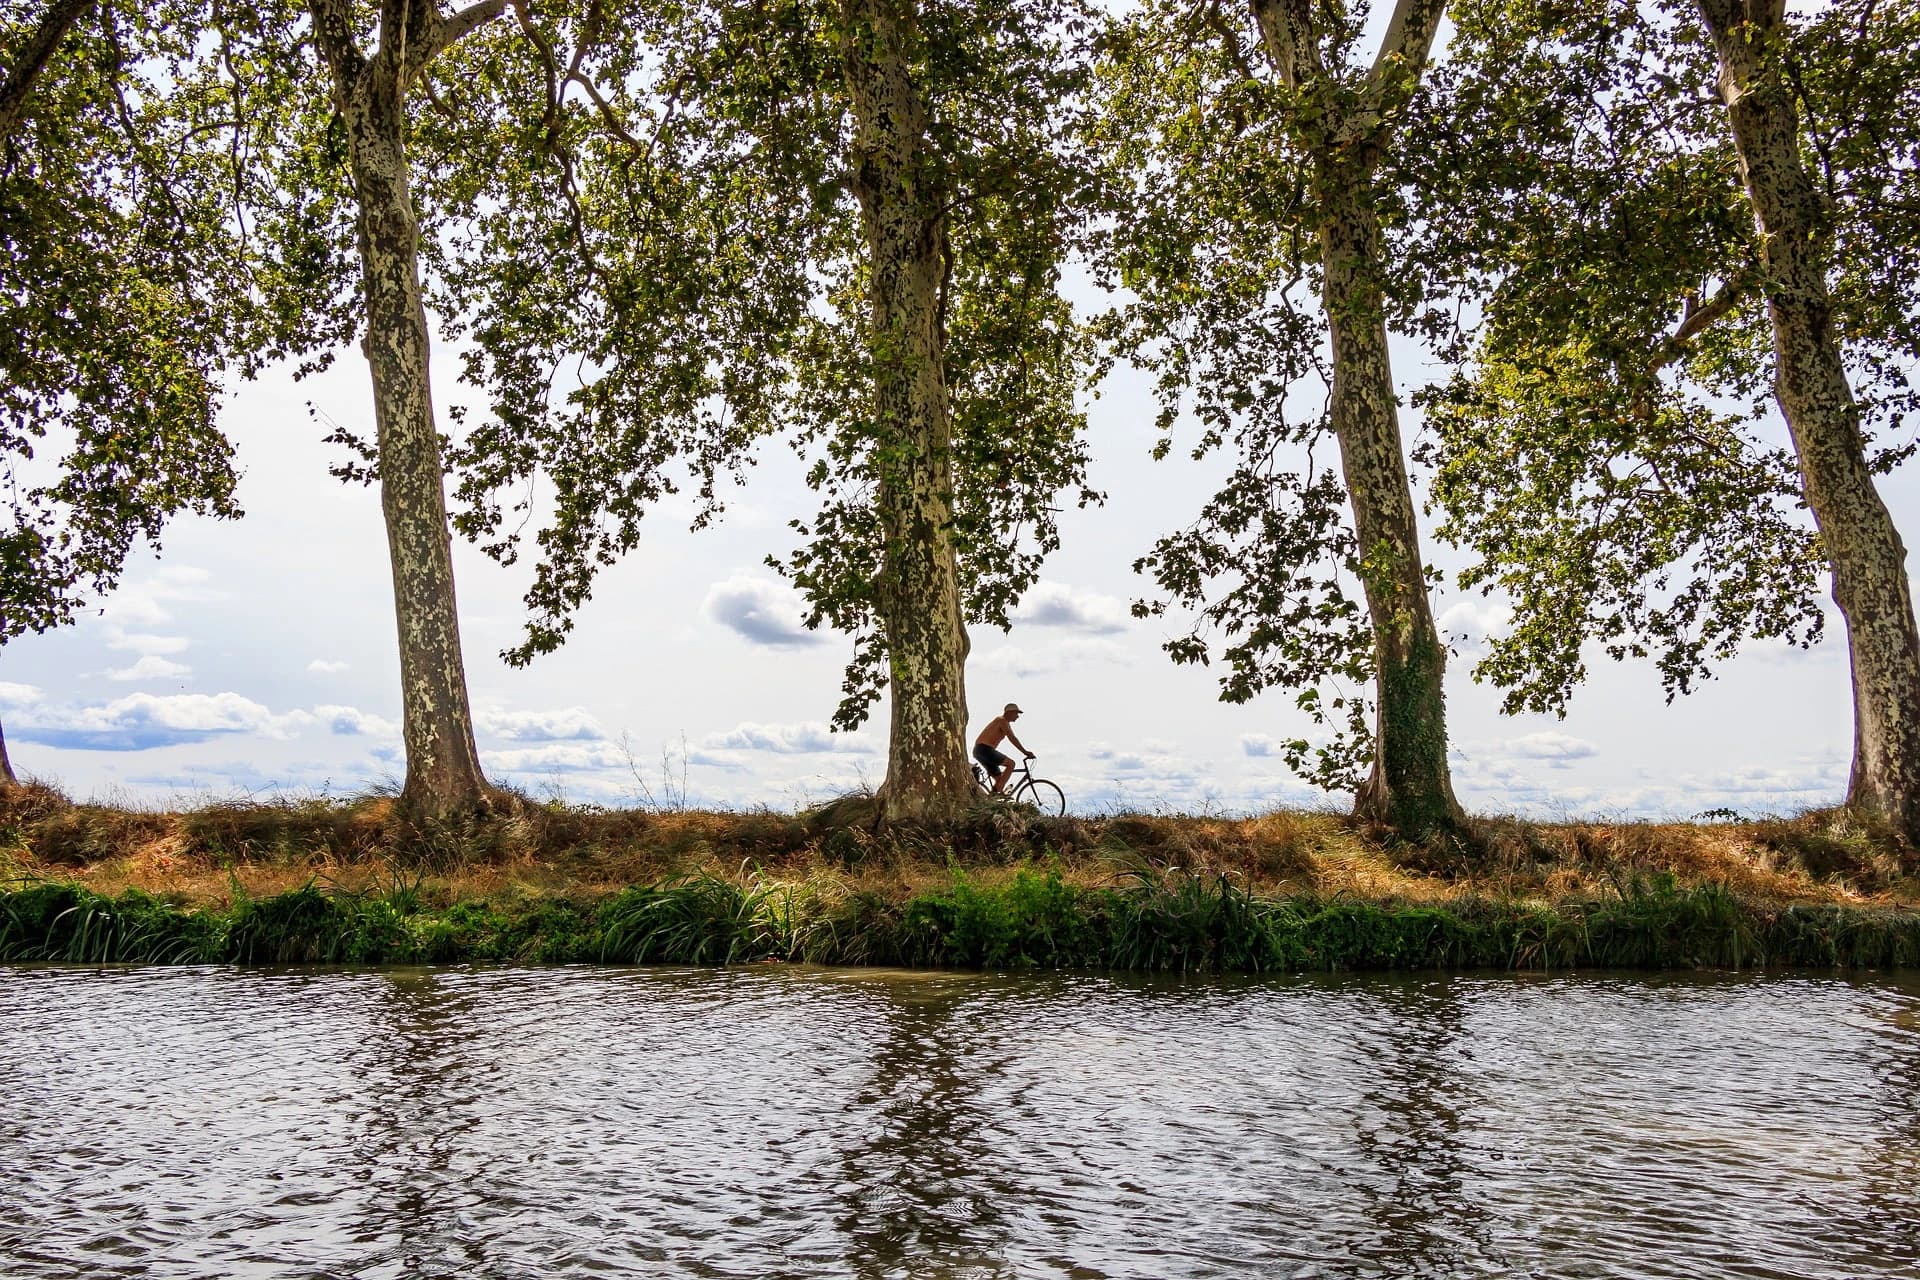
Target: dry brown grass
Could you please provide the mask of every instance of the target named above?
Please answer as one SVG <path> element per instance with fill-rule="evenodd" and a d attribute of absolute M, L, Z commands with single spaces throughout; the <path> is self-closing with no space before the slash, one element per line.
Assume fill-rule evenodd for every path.
<path fill-rule="evenodd" d="M 1070 882 L 1104 884 L 1143 868 L 1178 867 L 1206 875 L 1225 875 L 1254 891 L 1430 902 L 1485 896 L 1549 901 L 1610 896 L 1666 875 L 1682 886 L 1714 882 L 1756 901 L 1920 904 L 1920 878 L 1902 873 L 1898 843 L 1837 811 L 1748 824 L 1533 823 L 1507 819 L 1477 819 L 1461 841 L 1414 847 L 1332 812 L 1279 811 L 1246 819 L 1149 815 L 1047 819 L 985 804 L 939 832 L 873 829 L 870 808 L 852 800 L 806 815 L 594 809 L 517 800 L 497 816 L 454 830 L 421 831 L 398 821 L 387 797 L 224 803 L 174 813 L 74 804 L 46 787 L 0 789 L 0 880 L 73 877 L 106 894 L 134 887 L 182 902 L 226 903 L 237 889 L 257 898 L 317 880 L 353 890 L 409 882 L 446 898 L 599 893 L 703 872 L 728 877 L 751 874 L 896 897 L 948 881 L 955 865 L 990 880 L 1038 857 L 1051 859 Z"/>

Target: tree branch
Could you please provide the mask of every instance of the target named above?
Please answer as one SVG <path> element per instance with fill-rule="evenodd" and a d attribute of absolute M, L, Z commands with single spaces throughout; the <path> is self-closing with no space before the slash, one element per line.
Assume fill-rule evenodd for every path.
<path fill-rule="evenodd" d="M 1369 74 L 1369 86 L 1379 86 L 1394 63 L 1424 65 L 1429 56 L 1446 6 L 1446 0 L 1398 0 Z"/>
<path fill-rule="evenodd" d="M 316 41 L 333 74 L 336 91 L 336 105 L 345 106 L 344 96 L 350 94 L 366 66 L 366 59 L 354 42 L 349 0 L 306 0 L 313 22 Z"/>
<path fill-rule="evenodd" d="M 456 43 L 476 29 L 502 14 L 508 8 L 509 0 L 479 0 L 468 7 L 440 20 L 432 50 L 433 55 Z M 514 7 L 530 25 L 530 17 L 523 3 L 513 3 Z"/>
<path fill-rule="evenodd" d="M 1297 90 L 1304 78 L 1318 68 L 1318 51 L 1309 6 L 1298 0 L 1252 0 L 1251 7 L 1270 60 L 1288 90 Z"/>
<path fill-rule="evenodd" d="M 92 8 L 94 0 L 54 0 L 20 51 L 11 61 L 0 89 L 0 141 L 10 139 L 20 124 L 34 83 L 50 61 L 64 37 L 78 19 Z"/>
<path fill-rule="evenodd" d="M 1703 303 L 1689 297 L 1687 309 L 1680 325 L 1661 345 L 1649 367 L 1649 374 L 1655 374 L 1682 357 L 1691 341 L 1733 310 L 1746 298 L 1751 282 L 1751 273 L 1742 273 L 1724 283 L 1712 298 Z"/>

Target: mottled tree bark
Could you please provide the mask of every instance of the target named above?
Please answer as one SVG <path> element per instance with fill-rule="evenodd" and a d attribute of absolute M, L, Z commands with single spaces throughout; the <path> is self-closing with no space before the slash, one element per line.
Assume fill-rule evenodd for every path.
<path fill-rule="evenodd" d="M 0 83 L 0 141 L 10 138 L 21 123 L 34 84 L 51 59 L 69 30 L 93 6 L 94 0 L 53 0 L 20 49 L 9 58 L 4 78 Z"/>
<path fill-rule="evenodd" d="M 439 49 L 504 8 L 503 1 L 471 8 L 450 21 L 441 17 L 431 0 L 386 0 L 381 13 L 380 50 L 369 60 L 354 47 L 348 0 L 309 0 L 318 37 L 332 73 L 335 104 L 343 118 L 354 185 L 367 327 L 362 344 L 373 384 L 382 506 L 387 530 L 399 640 L 407 772 L 400 807 L 415 817 L 435 821 L 474 811 L 485 803 L 488 789 L 477 758 L 459 631 L 441 452 L 429 384 L 430 341 L 421 294 L 417 256 L 418 235 L 405 148 L 407 88 Z"/>
<path fill-rule="evenodd" d="M 1361 561 L 1361 577 L 1372 626 L 1376 680 L 1375 753 L 1369 775 L 1356 797 L 1356 812 L 1416 838 L 1451 828 L 1463 818 L 1450 783 L 1443 686 L 1445 654 L 1434 623 L 1394 395 L 1380 276 L 1382 255 L 1377 217 L 1364 198 L 1365 185 L 1331 165 L 1322 177 L 1323 305 L 1329 320 L 1333 358 L 1331 419 L 1339 445 Z"/>
<path fill-rule="evenodd" d="M 911 0 L 841 0 L 842 55 L 857 128 L 851 160 L 853 186 L 862 206 L 870 256 L 870 312 L 877 502 L 885 546 L 876 607 L 889 658 L 890 715 L 888 772 L 878 797 L 886 820 L 920 820 L 950 815 L 972 791 L 965 742 L 964 664 L 968 646 L 962 615 L 952 514 L 951 426 L 944 365 L 944 286 L 947 253 L 946 194 L 926 138 L 926 109 L 911 76 L 905 41 L 914 16 Z"/>
<path fill-rule="evenodd" d="M 1828 275 L 1832 267 L 1832 239 L 1826 201 L 1803 160 L 1797 106 L 1780 67 L 1785 31 L 1783 0 L 1698 0 L 1719 57 L 1721 97 L 1727 106 L 1744 182 L 1757 227 L 1765 290 L 1775 341 L 1775 394 L 1795 445 L 1805 498 L 1815 520 L 1832 575 L 1832 593 L 1848 631 L 1856 732 L 1848 805 L 1887 819 L 1913 840 L 1920 841 L 1920 645 L 1903 542 L 1870 473 L 1858 408 L 1847 378 L 1834 323 Z"/>
<path fill-rule="evenodd" d="M 0 785 L 15 785 L 17 780 L 6 749 L 3 726 L 0 726 Z"/>
<path fill-rule="evenodd" d="M 1390 95 L 1403 99 L 1423 68 L 1445 7 L 1444 0 L 1397 0 L 1364 92 L 1347 95 L 1322 64 L 1319 6 L 1309 0 L 1252 0 L 1264 47 L 1281 82 L 1304 101 L 1293 135 L 1313 166 L 1323 270 L 1323 305 L 1330 328 L 1333 363 L 1330 419 L 1340 447 L 1374 642 L 1376 705 L 1374 755 L 1369 775 L 1356 796 L 1355 812 L 1415 839 L 1451 830 L 1464 818 L 1451 787 L 1444 704 L 1445 653 L 1434 624 L 1392 381 L 1384 308 L 1384 252 L 1371 194 L 1382 149 L 1390 143 L 1385 105 Z"/>

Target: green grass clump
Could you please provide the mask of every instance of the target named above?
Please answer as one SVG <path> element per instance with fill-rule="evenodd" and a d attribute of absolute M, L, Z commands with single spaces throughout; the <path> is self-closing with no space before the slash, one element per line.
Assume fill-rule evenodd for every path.
<path fill-rule="evenodd" d="M 332 891 L 316 882 L 268 898 L 237 897 L 227 909 L 189 910 L 134 890 L 108 898 L 71 883 L 48 881 L 0 891 L 0 961 L 277 965 L 496 962 L 726 965 L 763 960 L 967 968 L 1243 972 L 1409 969 L 1742 968 L 1773 966 L 1894 969 L 1920 966 L 1920 912 L 1832 905 L 1759 907 L 1714 884 L 1681 889 L 1669 875 L 1622 884 L 1616 897 L 1554 906 L 1476 899 L 1437 905 L 1252 895 L 1230 877 L 1138 871 L 1114 886 L 1080 887 L 1045 864 L 991 882 L 956 870 L 946 884 L 898 900 L 812 881 L 794 884 L 699 875 L 631 888 L 593 900 L 556 897 L 426 904 L 417 885 L 394 885 L 381 892 Z"/>

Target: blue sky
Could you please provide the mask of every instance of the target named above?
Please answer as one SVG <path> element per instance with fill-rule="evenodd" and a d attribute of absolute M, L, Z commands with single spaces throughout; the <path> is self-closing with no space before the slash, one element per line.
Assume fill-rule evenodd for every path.
<path fill-rule="evenodd" d="M 346 794 L 400 775 L 396 643 L 376 494 L 329 477 L 331 424 L 372 432 L 366 366 L 349 350 L 328 373 L 299 385 L 280 373 L 235 388 L 224 420 L 240 451 L 244 521 L 184 521 L 168 536 L 165 559 L 139 561 L 121 591 L 76 627 L 0 650 L 0 711 L 16 769 L 57 782 L 75 795 L 161 804 L 273 792 Z M 606 804 L 695 803 L 793 808 L 884 777 L 884 729 L 828 734 L 846 642 L 799 628 L 800 604 L 762 560 L 789 547 L 788 520 L 812 509 L 797 463 L 772 446 L 718 528 L 690 535 L 686 508 L 663 507 L 638 553 L 604 576 L 568 645 L 521 671 L 496 656 L 517 640 L 525 575 L 458 547 L 458 589 L 483 761 L 494 777 L 536 791 Z M 1219 704 L 1210 672 L 1172 666 L 1158 648 L 1181 620 L 1132 620 L 1126 604 L 1144 588 L 1129 565 L 1159 535 L 1192 518 L 1218 470 L 1182 460 L 1150 461 L 1154 409 L 1143 378 L 1121 370 L 1091 405 L 1096 486 L 1111 495 L 1106 507 L 1064 515 L 1064 545 L 1008 634 L 978 628 L 967 681 L 976 726 L 1008 699 L 1028 710 L 1019 731 L 1078 808 L 1254 812 L 1280 805 L 1342 805 L 1289 775 L 1275 744 L 1307 729 L 1284 690 L 1239 707 Z M 1837 622 L 1816 650 L 1755 646 L 1694 696 L 1667 706 L 1651 666 L 1591 659 L 1592 678 L 1565 719 L 1499 716 L 1497 691 L 1474 685 L 1469 674 L 1480 637 L 1503 621 L 1499 603 L 1441 594 L 1436 609 L 1461 646 L 1448 681 L 1457 788 L 1470 809 L 1535 815 L 1684 816 L 1723 806 L 1754 814 L 1834 802 L 1844 793 L 1850 732 L 1847 673 Z M 1885 490 L 1909 537 L 1920 523 L 1920 487 L 1907 475 Z M 437 362 L 441 406 L 470 399 L 453 380 L 457 362 L 444 347 Z M 1428 547 L 1442 567 L 1458 563 L 1446 548 Z M 1426 373 L 1402 351 L 1403 372 Z"/>

